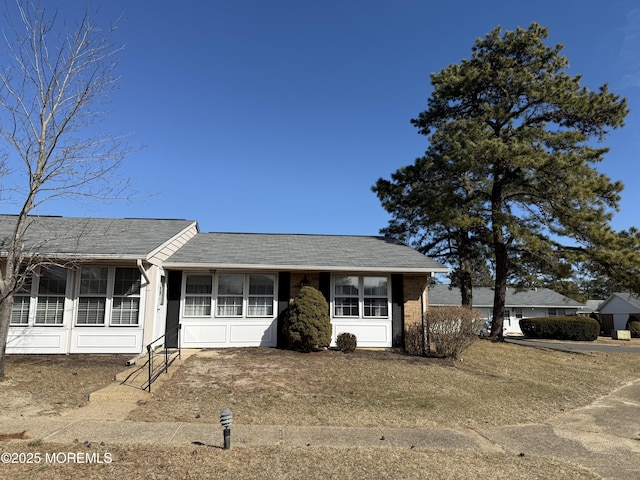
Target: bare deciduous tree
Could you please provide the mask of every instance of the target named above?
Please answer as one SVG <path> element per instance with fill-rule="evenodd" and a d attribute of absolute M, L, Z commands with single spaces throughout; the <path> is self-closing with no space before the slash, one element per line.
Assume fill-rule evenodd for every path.
<path fill-rule="evenodd" d="M 26 0 L 17 0 L 15 6 L 7 5 L 7 29 L 3 32 L 5 48 L 0 75 L 0 136 L 5 148 L 3 202 L 13 204 L 18 212 L 12 235 L 2 239 L 1 252 L 4 260 L 0 274 L 0 379 L 4 376 L 5 354 L 13 303 L 13 294 L 44 259 L 24 246 L 24 238 L 30 223 L 30 217 L 42 203 L 59 196 L 79 196 L 105 200 L 119 197 L 127 186 L 114 176 L 127 150 L 118 138 L 108 134 L 97 133 L 93 126 L 104 113 L 101 107 L 117 85 L 115 73 L 117 52 L 121 49 L 110 43 L 112 29 L 104 30 L 98 27 L 95 13 L 87 10 L 73 29 L 58 19 L 56 11 L 51 14 L 39 3 Z"/>

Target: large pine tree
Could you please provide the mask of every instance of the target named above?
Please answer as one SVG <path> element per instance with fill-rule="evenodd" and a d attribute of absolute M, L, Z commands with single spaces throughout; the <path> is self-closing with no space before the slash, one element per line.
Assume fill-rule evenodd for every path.
<path fill-rule="evenodd" d="M 610 130 L 622 126 L 627 112 L 626 101 L 609 92 L 605 84 L 596 91 L 581 85 L 581 76 L 569 76 L 567 59 L 561 55 L 562 46 L 551 47 L 545 44 L 548 34 L 546 28 L 534 23 L 529 28 L 503 32 L 500 26 L 474 44 L 471 58 L 445 68 L 431 77 L 433 91 L 428 101 L 428 108 L 412 121 L 422 135 L 429 136 L 429 149 L 412 167 L 404 167 L 394 174 L 391 181 L 380 179 L 373 188 L 392 217 L 390 228 L 404 226 L 409 235 L 421 230 L 423 243 L 431 244 L 445 232 L 451 233 L 448 241 L 460 247 L 462 237 L 472 241 L 466 250 L 478 255 L 486 252 L 494 267 L 495 285 L 493 332 L 497 339 L 501 336 L 507 283 L 522 262 L 541 268 L 555 268 L 567 259 L 567 253 L 585 253 L 604 239 L 612 213 L 617 208 L 622 185 L 597 171 L 595 166 L 609 149 L 597 145 Z"/>

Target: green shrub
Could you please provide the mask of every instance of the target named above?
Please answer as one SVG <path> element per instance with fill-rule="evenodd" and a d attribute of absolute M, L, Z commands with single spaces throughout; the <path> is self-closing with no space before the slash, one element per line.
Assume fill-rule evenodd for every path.
<path fill-rule="evenodd" d="M 311 286 L 304 286 L 300 291 L 289 307 L 284 324 L 284 334 L 290 348 L 307 352 L 316 349 L 329 346 L 331 342 L 332 326 L 330 320 L 328 304 L 321 292 Z"/>
<path fill-rule="evenodd" d="M 336 345 L 339 350 L 345 353 L 349 353 L 355 351 L 357 344 L 357 340 L 356 335 L 347 332 L 343 332 L 338 335 L 336 341 Z"/>
<path fill-rule="evenodd" d="M 640 338 L 640 316 L 636 315 L 631 315 L 628 320 L 625 329 L 630 330 L 631 338 Z"/>
<path fill-rule="evenodd" d="M 551 317 L 528 318 L 520 320 L 520 328 L 525 336 L 533 338 L 541 338 L 563 340 L 588 341 L 593 341 L 597 339 L 600 331 L 600 325 L 597 320 L 584 316 L 557 316 Z"/>
<path fill-rule="evenodd" d="M 483 319 L 479 312 L 465 307 L 432 307 L 425 313 L 424 322 L 424 327 L 429 346 L 428 355 L 452 358 L 458 358 L 461 353 L 477 339 L 482 325 Z"/>

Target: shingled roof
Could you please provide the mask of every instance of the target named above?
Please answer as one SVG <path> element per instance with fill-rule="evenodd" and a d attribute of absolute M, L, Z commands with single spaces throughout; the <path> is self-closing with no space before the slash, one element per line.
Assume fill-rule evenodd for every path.
<path fill-rule="evenodd" d="M 555 308 L 582 307 L 585 305 L 547 288 L 530 289 L 522 291 L 510 287 L 507 289 L 505 306 L 509 308 L 518 307 L 532 307 Z M 440 284 L 429 286 L 428 295 L 429 306 L 440 306 L 461 305 L 461 294 L 459 288 L 450 288 L 450 285 Z M 473 307 L 493 307 L 494 288 L 486 287 L 475 287 L 473 290 Z"/>
<path fill-rule="evenodd" d="M 403 272 L 411 273 L 447 272 L 446 267 L 413 249 L 395 240 L 376 236 L 357 236 L 278 234 L 226 233 L 199 233 L 168 259 L 165 263 L 166 268 L 202 268 L 217 269 L 234 268 L 308 270 Z"/>
<path fill-rule="evenodd" d="M 44 255 L 62 257 L 88 257 L 96 259 L 134 259 L 143 258 L 189 227 L 196 223 L 191 220 L 150 219 L 133 219 L 83 218 L 44 216 L 31 216 L 29 222 L 24 244 L 27 251 L 33 251 Z M 16 215 L 0 215 L 0 255 L 6 255 L 8 242 L 17 221 Z"/>

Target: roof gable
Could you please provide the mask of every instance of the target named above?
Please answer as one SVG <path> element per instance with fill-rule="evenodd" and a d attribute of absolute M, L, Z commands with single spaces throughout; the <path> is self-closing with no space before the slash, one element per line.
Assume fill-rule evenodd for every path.
<path fill-rule="evenodd" d="M 624 302 L 628 304 L 635 309 L 640 310 L 640 296 L 632 293 L 626 292 L 616 292 L 612 294 L 600 305 L 599 310 L 606 309 L 607 305 L 608 305 L 614 301 L 620 301 Z"/>
<path fill-rule="evenodd" d="M 326 235 L 225 233 L 224 233 L 199 233 L 166 261 L 165 266 L 178 268 L 212 268 L 311 269 L 323 270 L 409 272 L 423 273 L 449 271 L 446 267 L 413 249 L 395 240 L 374 236 L 348 236 Z"/>

